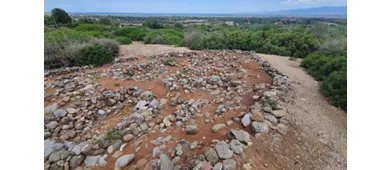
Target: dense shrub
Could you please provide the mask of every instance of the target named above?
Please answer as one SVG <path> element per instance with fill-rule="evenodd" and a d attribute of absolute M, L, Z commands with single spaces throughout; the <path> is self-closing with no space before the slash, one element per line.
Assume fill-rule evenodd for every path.
<path fill-rule="evenodd" d="M 196 30 L 192 30 L 194 31 L 187 32 L 185 33 L 184 40 L 184 45 L 188 47 L 189 47 L 195 42 L 199 40 L 205 36 L 200 32 Z"/>
<path fill-rule="evenodd" d="M 119 55 L 120 45 L 117 41 L 109 39 L 100 38 L 96 39 L 97 38 L 90 40 L 90 43 L 96 43 L 104 46 L 112 51 L 114 57 L 118 56 Z"/>
<path fill-rule="evenodd" d="M 150 19 L 149 19 L 143 23 L 143 26 L 148 27 L 152 29 L 158 29 L 163 28 L 163 25 L 158 22 L 156 18 L 152 18 Z"/>
<path fill-rule="evenodd" d="M 102 65 L 106 63 L 112 62 L 114 60 L 113 53 L 110 49 L 102 45 L 97 43 L 93 43 L 92 45 L 81 48 L 79 52 L 79 55 L 76 60 L 77 65 L 81 66 L 86 65 L 94 65 L 98 66 Z"/>
<path fill-rule="evenodd" d="M 148 32 L 148 30 L 146 28 L 142 27 L 124 27 L 120 28 L 115 31 L 115 35 L 118 36 L 128 37 L 132 40 L 137 41 L 143 41 L 144 38 Z"/>
<path fill-rule="evenodd" d="M 147 34 L 144 39 L 144 43 L 147 44 L 159 44 L 178 45 L 183 45 L 184 43 L 183 39 L 184 35 L 185 34 L 181 31 L 170 29 L 162 29 L 160 30 L 155 30 Z"/>
<path fill-rule="evenodd" d="M 324 96 L 328 97 L 329 101 L 335 106 L 337 107 L 341 107 L 343 110 L 347 111 L 347 70 L 343 69 L 343 70 L 333 72 L 322 82 L 321 86 L 320 91 Z"/>
<path fill-rule="evenodd" d="M 107 29 L 104 25 L 96 24 L 81 24 L 74 29 L 77 31 L 90 31 L 103 32 L 107 30 Z"/>
<path fill-rule="evenodd" d="M 127 37 L 118 36 L 114 38 L 116 41 L 123 45 L 131 44 L 132 43 L 131 39 Z"/>
<path fill-rule="evenodd" d="M 343 108 L 345 111 L 347 107 L 347 57 L 343 56 L 336 57 L 329 55 L 329 56 L 319 53 L 313 53 L 304 58 L 300 65 L 305 68 L 305 70 L 317 80 L 323 81 L 320 88 L 320 92 L 325 96 L 329 98 L 330 102 L 334 105 Z"/>

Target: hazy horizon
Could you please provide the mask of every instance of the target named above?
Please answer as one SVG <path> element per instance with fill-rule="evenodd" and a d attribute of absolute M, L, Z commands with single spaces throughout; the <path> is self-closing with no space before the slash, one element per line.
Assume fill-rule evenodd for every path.
<path fill-rule="evenodd" d="M 166 13 L 171 14 L 224 14 L 247 13 L 269 12 L 274 11 L 298 9 L 325 7 L 333 7 L 346 6 L 346 0 L 267 0 L 216 0 L 212 1 L 200 0 L 189 0 L 185 1 L 173 0 L 162 0 L 155 2 L 148 0 L 139 1 L 131 0 L 126 1 L 124 0 L 114 0 L 112 1 L 104 0 L 44 0 L 44 11 L 47 12 L 54 8 L 61 8 L 69 12 L 78 13 L 152 13 L 150 14 L 157 13 L 162 14 Z"/>

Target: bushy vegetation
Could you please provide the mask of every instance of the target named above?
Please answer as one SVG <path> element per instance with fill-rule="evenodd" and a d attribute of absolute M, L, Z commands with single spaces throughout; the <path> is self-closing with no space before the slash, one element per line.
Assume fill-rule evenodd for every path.
<path fill-rule="evenodd" d="M 163 25 L 158 22 L 156 18 L 152 18 L 147 20 L 143 23 L 143 26 L 148 27 L 152 29 L 158 29 L 163 28 Z"/>
<path fill-rule="evenodd" d="M 86 65 L 92 65 L 99 66 L 109 62 L 111 62 L 114 60 L 113 53 L 110 49 L 100 44 L 94 43 L 92 45 L 83 47 L 79 50 L 79 54 L 76 60 L 77 65 L 81 66 Z"/>
<path fill-rule="evenodd" d="M 130 44 L 132 43 L 131 39 L 127 37 L 117 36 L 115 38 L 116 42 L 117 40 L 121 45 L 125 45 Z"/>
<path fill-rule="evenodd" d="M 178 45 L 182 45 L 184 44 L 183 37 L 184 39 L 184 35 L 183 31 L 179 30 L 169 29 L 159 29 L 148 33 L 145 37 L 144 39 L 144 43 L 147 44 L 159 44 Z"/>
<path fill-rule="evenodd" d="M 142 27 L 123 27 L 118 29 L 117 29 L 114 34 L 117 36 L 128 37 L 132 40 L 137 41 L 143 41 L 144 39 L 144 38 L 149 31 L 146 28 Z"/>
<path fill-rule="evenodd" d="M 113 58 L 119 54 L 119 43 L 110 39 L 96 38 L 86 32 L 75 31 L 75 30 L 64 29 L 62 30 L 58 30 L 47 32 L 45 34 L 44 41 L 45 39 L 44 48 L 44 60 L 46 69 L 53 68 L 66 67 L 78 65 L 91 65 L 100 64 L 100 61 L 110 62 L 107 60 L 101 60 L 100 59 L 96 62 L 93 60 L 87 60 L 92 62 L 90 64 L 84 60 L 77 60 L 81 56 L 86 56 L 88 50 L 84 50 L 84 53 L 80 52 L 87 47 L 89 47 L 97 43 L 101 49 L 103 47 L 108 51 L 101 50 L 104 54 L 110 54 L 111 58 Z M 110 51 L 109 53 L 106 52 Z"/>

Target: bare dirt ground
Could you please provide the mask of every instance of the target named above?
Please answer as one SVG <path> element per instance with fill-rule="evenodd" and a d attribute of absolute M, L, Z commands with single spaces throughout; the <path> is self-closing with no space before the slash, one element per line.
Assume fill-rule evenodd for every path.
<path fill-rule="evenodd" d="M 282 57 L 273 55 L 257 54 L 269 63 L 274 67 L 288 76 L 292 82 L 293 89 L 288 93 L 285 107 L 290 115 L 290 122 L 292 126 L 289 130 L 288 134 L 283 137 L 280 135 L 272 135 L 262 136 L 254 139 L 253 149 L 246 150 L 244 155 L 247 159 L 247 162 L 253 163 L 256 169 L 347 169 L 347 114 L 343 111 L 329 104 L 325 98 L 318 92 L 319 84 L 299 66 L 300 60 L 296 61 L 291 61 L 286 57 Z M 121 56 L 125 56 L 129 54 L 140 56 L 146 56 L 152 54 L 160 54 L 168 52 L 187 51 L 191 51 L 186 48 L 178 48 L 162 45 L 145 45 L 138 43 L 133 43 L 133 45 L 121 47 Z"/>

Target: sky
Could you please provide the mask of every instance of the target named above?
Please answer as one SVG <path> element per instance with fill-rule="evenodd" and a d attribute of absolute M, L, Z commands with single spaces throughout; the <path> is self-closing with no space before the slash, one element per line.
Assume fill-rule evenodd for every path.
<path fill-rule="evenodd" d="M 348 0 L 44 0 L 44 6 L 45 12 L 49 12 L 54 8 L 61 8 L 68 12 L 107 12 L 130 13 L 205 13 L 209 14 L 246 13 L 268 11 L 274 11 L 290 9 L 308 8 L 326 6 L 346 6 Z"/>

